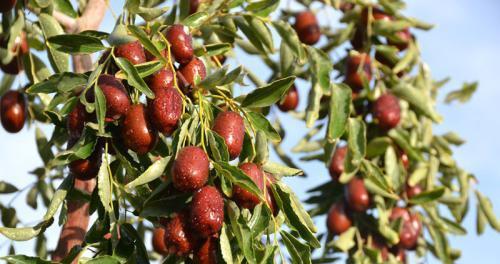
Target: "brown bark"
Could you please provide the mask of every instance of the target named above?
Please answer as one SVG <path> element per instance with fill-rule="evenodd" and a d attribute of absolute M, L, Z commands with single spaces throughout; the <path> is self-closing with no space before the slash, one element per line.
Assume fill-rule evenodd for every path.
<path fill-rule="evenodd" d="M 77 245 L 81 245 L 84 239 L 89 223 L 89 203 L 85 201 L 75 200 L 67 201 L 68 214 L 66 223 L 63 225 L 57 246 L 52 255 L 53 261 L 58 261 L 66 257 L 72 248 Z M 75 20 L 60 13 L 54 12 L 53 16 L 62 24 L 68 33 L 76 33 L 87 30 L 97 30 L 103 19 L 107 9 L 107 5 L 106 0 L 89 0 L 82 16 Z M 90 55 L 75 55 L 73 58 L 73 68 L 75 72 L 80 73 L 86 72 L 92 70 L 92 60 Z M 96 180 L 82 181 L 75 179 L 74 188 L 78 189 L 84 192 L 91 194 L 95 188 Z M 79 259 L 75 259 L 72 263 L 77 263 Z"/>

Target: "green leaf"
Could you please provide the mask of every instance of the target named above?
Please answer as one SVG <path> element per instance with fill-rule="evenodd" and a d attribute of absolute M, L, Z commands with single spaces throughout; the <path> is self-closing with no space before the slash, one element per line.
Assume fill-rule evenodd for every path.
<path fill-rule="evenodd" d="M 51 146 L 52 146 L 48 141 L 45 135 L 42 130 L 38 127 L 37 126 L 35 131 L 36 137 L 36 141 L 38 152 L 44 163 L 45 164 L 46 164 L 51 160 L 55 157 L 54 156 L 51 150 Z"/>
<path fill-rule="evenodd" d="M 232 166 L 226 162 L 217 162 L 213 163 L 216 170 L 220 173 L 226 178 L 234 184 L 235 184 L 257 196 L 263 201 L 264 200 L 263 193 L 252 179 L 237 167 Z"/>
<path fill-rule="evenodd" d="M 55 10 L 56 10 L 70 17 L 75 18 L 78 16 L 77 12 L 74 10 L 70 0 L 54 0 L 53 2 Z"/>
<path fill-rule="evenodd" d="M 223 260 L 227 263 L 233 263 L 233 258 L 230 240 L 228 236 L 228 228 L 226 224 L 224 222 L 222 229 L 221 228 L 220 240 L 219 238 L 220 243 L 219 244 Z"/>
<path fill-rule="evenodd" d="M 480 207 L 482 211 L 485 215 L 491 227 L 495 229 L 496 231 L 500 231 L 500 222 L 496 217 L 494 213 L 492 205 L 489 199 L 484 196 L 478 191 L 477 190 L 475 191 L 478 202 L 479 200 Z"/>
<path fill-rule="evenodd" d="M 186 26 L 197 28 L 201 26 L 209 17 L 209 14 L 206 12 L 197 12 L 183 19 L 181 23 Z"/>
<path fill-rule="evenodd" d="M 225 162 L 229 161 L 229 154 L 227 146 L 224 139 L 221 136 L 214 132 L 210 130 L 207 131 L 207 136 L 211 153 L 215 161 L 225 161 Z"/>
<path fill-rule="evenodd" d="M 195 50 L 195 55 L 199 57 L 204 55 L 209 56 L 214 56 L 224 54 L 232 50 L 232 45 L 229 43 L 216 43 L 214 44 L 208 44 L 203 46 L 196 49 Z"/>
<path fill-rule="evenodd" d="M 265 132 L 258 130 L 256 134 L 256 144 L 255 142 L 256 155 L 254 158 L 254 163 L 261 164 L 265 163 L 268 161 L 269 157 L 268 143 L 267 138 Z"/>
<path fill-rule="evenodd" d="M 64 72 L 68 71 L 69 65 L 69 56 L 57 49 L 57 46 L 52 45 L 49 40 L 48 45 L 48 53 L 49 59 L 55 72 Z M 52 37 L 58 35 L 64 34 L 64 31 L 60 24 L 52 16 L 43 13 L 39 15 L 39 22 L 45 37 L 47 41 Z"/>
<path fill-rule="evenodd" d="M 476 212 L 477 212 L 476 223 L 476 231 L 478 235 L 480 235 L 484 233 L 486 224 L 488 220 L 485 214 L 481 208 L 481 207 L 480 203 L 477 203 Z"/>
<path fill-rule="evenodd" d="M 252 2 L 247 5 L 245 9 L 252 12 L 257 15 L 262 17 L 266 17 L 275 10 L 279 5 L 280 0 L 262 0 L 260 1 Z"/>
<path fill-rule="evenodd" d="M 54 92 L 64 93 L 73 91 L 80 87 L 87 85 L 87 76 L 83 74 L 74 73 L 70 72 L 64 72 L 62 73 L 57 73 L 51 76 L 47 79 L 31 86 L 25 91 L 28 93 L 56 93 Z"/>
<path fill-rule="evenodd" d="M 408 154 L 410 158 L 419 161 L 424 161 L 424 160 L 421 153 L 414 148 L 414 147 L 410 145 L 408 136 L 407 135 L 404 130 L 397 129 L 393 129 L 389 131 L 389 135 L 398 145 L 400 147 Z"/>
<path fill-rule="evenodd" d="M 267 161 L 267 162 L 263 164 L 263 168 L 265 171 L 270 173 L 276 176 L 282 177 L 283 176 L 295 176 L 304 175 L 303 171 L 299 169 L 293 168 L 283 165 L 271 161 Z"/>
<path fill-rule="evenodd" d="M 260 113 L 249 111 L 246 116 L 247 117 L 249 122 L 254 126 L 256 130 L 264 132 L 269 139 L 275 142 L 277 142 L 281 141 L 281 137 L 278 133 L 265 117 Z"/>
<path fill-rule="evenodd" d="M 168 156 L 160 159 L 156 161 L 151 165 L 138 177 L 131 182 L 126 185 L 125 186 L 126 189 L 130 191 L 134 187 L 148 183 L 162 176 L 170 160 L 170 156 Z"/>
<path fill-rule="evenodd" d="M 3 96 L 5 93 L 6 92 L 11 89 L 12 85 L 14 82 L 16 78 L 16 76 L 8 74 L 3 74 L 2 79 L 0 82 L 0 96 Z"/>
<path fill-rule="evenodd" d="M 351 94 L 352 93 L 350 88 L 344 84 L 333 84 L 332 87 L 332 95 L 330 99 L 329 115 L 327 131 L 327 140 L 330 142 L 334 142 L 344 134 L 347 122 L 350 114 Z"/>
<path fill-rule="evenodd" d="M 59 208 L 66 198 L 68 191 L 72 188 L 73 182 L 73 178 L 71 177 L 66 177 L 62 183 L 59 186 L 57 190 L 52 197 L 52 198 L 45 214 L 43 218 L 44 221 L 47 221 L 53 217 Z"/>
<path fill-rule="evenodd" d="M 107 101 L 106 103 L 106 98 L 100 87 L 96 84 L 94 87 L 95 100 L 96 104 L 96 112 L 98 125 L 99 133 L 104 135 L 105 131 L 105 123 L 106 111 L 106 107 Z"/>
<path fill-rule="evenodd" d="M 109 256 L 105 255 L 103 256 L 99 256 L 90 260 L 85 263 L 87 264 L 119 264 L 120 262 L 118 259 L 112 256 Z"/>
<path fill-rule="evenodd" d="M 350 227 L 350 228 L 341 234 L 340 235 L 337 239 L 332 241 L 329 245 L 334 247 L 339 250 L 343 252 L 347 252 L 350 249 L 356 245 L 354 244 L 356 244 L 354 240 L 357 228 L 355 227 Z"/>
<path fill-rule="evenodd" d="M 311 263 L 311 250 L 309 246 L 303 243 L 299 240 L 289 233 L 285 231 L 280 231 L 281 236 L 284 243 L 289 253 L 292 258 L 293 263 Z"/>
<path fill-rule="evenodd" d="M 78 34 L 68 34 L 64 35 L 59 35 L 48 38 L 48 41 L 51 47 L 60 52 L 71 54 L 91 54 L 106 49 L 99 38 L 91 36 Z"/>
<path fill-rule="evenodd" d="M 149 88 L 142 78 L 140 76 L 136 69 L 127 59 L 121 58 L 115 58 L 115 61 L 120 68 L 124 71 L 127 76 L 127 80 L 129 84 L 143 93 L 150 99 L 154 99 L 155 95 L 154 94 Z"/>
<path fill-rule="evenodd" d="M 6 194 L 13 193 L 18 191 L 17 187 L 9 183 L 4 181 L 0 181 L 0 193 L 2 194 Z"/>
<path fill-rule="evenodd" d="M 53 262 L 44 260 L 40 258 L 36 257 L 32 257 L 24 255 L 13 255 L 9 256 L 2 257 L 0 258 L 8 262 L 6 263 L 17 264 L 51 264 L 55 262 Z"/>
<path fill-rule="evenodd" d="M 449 104 L 450 103 L 454 101 L 458 101 L 462 103 L 464 103 L 470 100 L 470 99 L 477 89 L 478 85 L 478 82 L 474 82 L 470 83 L 465 83 L 463 84 L 461 89 L 448 93 L 445 99 L 445 102 Z"/>
<path fill-rule="evenodd" d="M 243 107 L 251 108 L 265 107 L 272 105 L 281 100 L 282 97 L 287 93 L 289 88 L 291 87 L 295 80 L 295 76 L 291 76 L 285 78 L 279 79 L 265 86 L 256 89 L 246 96 L 242 103 Z"/>
<path fill-rule="evenodd" d="M 436 200 L 443 196 L 445 192 L 445 188 L 441 187 L 435 189 L 426 191 L 419 194 L 413 197 L 409 201 L 409 203 L 414 204 L 419 204 L 428 203 Z"/>
<path fill-rule="evenodd" d="M 159 17 L 166 13 L 169 9 L 171 7 L 166 6 L 162 7 L 151 8 L 140 6 L 139 6 L 137 10 L 133 11 L 138 15 L 140 16 L 146 21 L 150 21 L 154 20 Z"/>
<path fill-rule="evenodd" d="M 115 28 L 113 30 L 109 36 L 107 40 L 110 45 L 115 46 L 121 45 L 124 44 L 129 43 L 136 40 L 137 39 L 133 37 L 128 35 L 127 27 L 125 25 L 121 24 L 116 24 Z"/>
<path fill-rule="evenodd" d="M 112 197 L 112 188 L 111 181 L 112 181 L 110 173 L 108 169 L 108 166 L 107 159 L 108 158 L 104 159 L 100 167 L 97 177 L 97 181 L 98 193 L 102 204 L 106 211 L 111 214 L 114 214 L 113 210 Z"/>
<path fill-rule="evenodd" d="M 409 84 L 401 83 L 393 88 L 392 92 L 403 100 L 407 101 L 410 105 L 414 107 L 416 111 L 428 117 L 434 121 L 434 122 L 439 123 L 442 121 L 442 117 L 436 112 L 432 104 L 432 100 L 430 96 L 426 94 L 420 89 L 414 87 Z"/>
<path fill-rule="evenodd" d="M 166 63 L 165 59 L 162 55 L 160 51 L 156 45 L 151 41 L 146 33 L 142 29 L 137 26 L 133 25 L 128 25 L 127 28 L 132 34 L 132 35 L 136 37 L 147 51 L 148 51 L 157 58 L 159 58 L 165 65 Z"/>
<path fill-rule="evenodd" d="M 302 48 L 301 43 L 298 37 L 296 32 L 289 23 L 287 23 L 283 21 L 277 20 L 279 21 L 273 21 L 272 23 L 275 28 L 280 36 L 281 36 L 283 42 L 288 46 L 295 56 L 295 57 L 299 58 L 300 56 L 301 51 L 300 51 Z"/>

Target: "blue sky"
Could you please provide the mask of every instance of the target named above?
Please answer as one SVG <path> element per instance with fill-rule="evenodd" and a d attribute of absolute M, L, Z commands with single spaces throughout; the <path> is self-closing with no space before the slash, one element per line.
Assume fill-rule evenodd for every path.
<path fill-rule="evenodd" d="M 498 45 L 500 41 L 500 18 L 498 14 L 500 2 L 493 0 L 485 0 L 478 2 L 459 0 L 410 0 L 405 14 L 436 24 L 436 28 L 429 32 L 414 31 L 418 38 L 424 60 L 430 65 L 434 78 L 439 79 L 450 76 L 452 80 L 442 91 L 442 95 L 451 90 L 459 88 L 462 82 L 479 80 L 480 87 L 469 103 L 464 105 L 459 104 L 445 105 L 441 103 L 438 108 L 445 118 L 444 123 L 434 128 L 439 134 L 452 130 L 458 132 L 463 138 L 467 139 L 467 143 L 455 151 L 455 156 L 461 166 L 475 174 L 479 180 L 478 188 L 496 204 L 495 211 L 500 218 L 500 175 L 499 158 L 500 140 L 498 136 L 500 121 L 497 114 L 500 110 L 500 75 L 497 64 L 500 60 Z M 0 128 L 0 179 L 8 181 L 21 188 L 32 182 L 34 178 L 27 172 L 42 164 L 37 153 L 35 143 L 34 126 L 17 134 L 9 134 Z M 466 237 L 451 237 L 452 247 L 462 249 L 462 257 L 457 263 L 495 263 L 500 235 L 489 228 L 479 238 L 475 233 L 475 209 L 472 207 L 464 224 L 469 231 Z M 301 197 L 305 197 L 304 191 L 329 179 L 327 170 L 319 163 L 312 162 L 308 164 L 300 164 L 309 174 L 309 179 L 285 179 Z M 24 205 L 25 192 L 14 201 L 13 206 L 17 207 L 22 223 L 29 225 L 34 223 L 43 216 L 44 210 L 39 209 L 35 211 Z M 285 122 L 285 127 L 292 128 L 294 133 L 289 132 L 284 144 L 285 149 L 289 149 L 304 135 L 303 124 L 278 113 L 279 117 Z M 55 223 L 47 232 L 49 248 L 54 248 L 60 230 Z M 17 253 L 32 254 L 33 242 L 22 242 L 15 245 Z M 305 107 L 308 86 L 303 82 L 299 87 L 302 99 L 300 107 Z M 111 32 L 114 23 L 112 17 L 108 14 L 101 30 Z M 0 237 L 0 255 L 6 255 L 9 243 L 4 237 Z M 112 1 L 114 11 L 120 10 L 122 1 Z M 315 221 L 320 228 L 324 229 L 324 218 L 319 218 Z M 0 196 L 1 201 L 6 204 L 13 196 Z M 430 257 L 427 263 L 439 263 Z M 254 60 L 245 58 L 246 63 Z M 49 133 L 47 127 L 42 128 Z"/>

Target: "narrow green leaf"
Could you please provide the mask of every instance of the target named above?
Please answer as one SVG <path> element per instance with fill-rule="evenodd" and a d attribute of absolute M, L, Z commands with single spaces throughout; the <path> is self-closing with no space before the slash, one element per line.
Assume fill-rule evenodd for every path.
<path fill-rule="evenodd" d="M 76 34 L 67 34 L 65 35 L 61 35 L 53 36 L 48 39 L 49 44 L 56 50 L 60 52 L 71 54 L 90 54 L 107 49 L 102 43 L 100 39 L 92 36 Z"/>
<path fill-rule="evenodd" d="M 242 103 L 242 106 L 250 108 L 255 107 L 264 107 L 269 106 L 277 102 L 287 93 L 289 88 L 291 87 L 295 80 L 295 76 L 292 76 L 284 78 L 275 81 L 265 86 L 256 89 L 246 96 Z"/>
<path fill-rule="evenodd" d="M 140 76 L 136 69 L 127 59 L 121 58 L 115 58 L 115 61 L 120 68 L 124 71 L 127 76 L 127 80 L 129 84 L 143 93 L 150 99 L 154 99 L 155 95 L 154 94 L 149 88 L 142 78 Z"/>
<path fill-rule="evenodd" d="M 278 133 L 265 117 L 260 113 L 249 111 L 246 116 L 247 117 L 249 122 L 254 126 L 256 130 L 264 132 L 269 139 L 275 142 L 277 142 L 281 141 L 281 137 Z"/>
<path fill-rule="evenodd" d="M 332 95 L 330 99 L 329 115 L 327 133 L 327 138 L 329 142 L 334 142 L 344 134 L 347 122 L 350 114 L 351 94 L 352 93 L 350 88 L 344 84 L 336 84 L 331 86 L 332 90 Z"/>
<path fill-rule="evenodd" d="M 166 168 L 168 163 L 170 160 L 170 156 L 168 156 L 160 159 L 156 161 L 145 170 L 141 175 L 131 182 L 126 185 L 124 189 L 130 190 L 135 187 L 141 185 L 148 183 L 162 176 Z"/>

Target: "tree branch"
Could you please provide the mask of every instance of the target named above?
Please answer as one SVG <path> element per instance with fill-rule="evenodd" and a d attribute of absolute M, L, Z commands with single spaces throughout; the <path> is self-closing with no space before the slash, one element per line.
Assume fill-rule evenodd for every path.
<path fill-rule="evenodd" d="M 66 224 L 62 228 L 57 247 L 52 256 L 53 260 L 58 261 L 64 258 L 74 246 L 82 244 L 89 224 L 89 203 L 85 201 L 80 201 L 72 200 L 67 202 L 68 212 Z M 69 33 L 78 33 L 87 30 L 97 30 L 103 19 L 107 9 L 107 5 L 106 0 L 89 0 L 85 9 L 81 17 L 74 19 L 59 12 L 53 12 L 53 16 L 65 29 Z M 75 72 L 80 73 L 86 72 L 92 70 L 93 65 L 92 60 L 90 55 L 73 55 L 73 68 Z M 95 179 L 86 181 L 75 180 L 74 188 L 78 189 L 84 192 L 91 194 L 95 187 L 96 183 Z M 78 259 L 74 259 L 73 263 L 78 263 Z"/>

